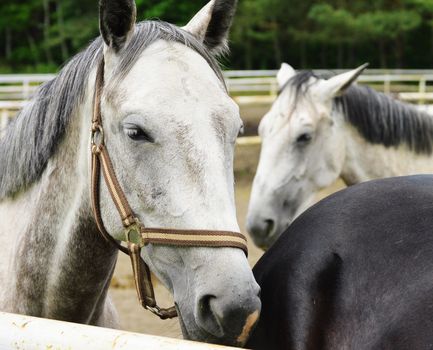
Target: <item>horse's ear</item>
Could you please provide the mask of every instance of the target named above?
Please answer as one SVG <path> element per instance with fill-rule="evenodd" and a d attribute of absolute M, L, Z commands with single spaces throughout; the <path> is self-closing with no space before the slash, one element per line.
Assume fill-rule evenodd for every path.
<path fill-rule="evenodd" d="M 117 53 L 119 51 L 124 47 L 132 35 L 135 27 L 136 15 L 136 6 L 134 0 L 100 0 L 99 8 L 100 22 L 100 31 L 106 45 Z"/>
<path fill-rule="evenodd" d="M 207 47 L 213 54 L 218 55 L 228 51 L 228 35 L 237 6 L 237 0 L 211 0 L 208 4 L 201 9 L 183 29 L 187 31 L 193 35 Z"/>
<path fill-rule="evenodd" d="M 321 87 L 326 95 L 331 98 L 335 97 L 340 96 L 352 85 L 368 66 L 370 64 L 366 63 L 365 64 L 355 69 L 348 72 L 337 75 L 323 82 Z"/>
<path fill-rule="evenodd" d="M 292 77 L 296 75 L 296 71 L 293 67 L 286 63 L 282 63 L 281 67 L 277 75 L 277 81 L 280 89 L 284 87 L 284 86 Z"/>

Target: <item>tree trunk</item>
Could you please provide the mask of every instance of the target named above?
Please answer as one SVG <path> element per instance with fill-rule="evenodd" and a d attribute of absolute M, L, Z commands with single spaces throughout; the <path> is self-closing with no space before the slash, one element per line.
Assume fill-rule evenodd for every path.
<path fill-rule="evenodd" d="M 402 68 L 403 66 L 403 39 L 402 35 L 398 35 L 395 41 L 395 52 L 396 64 L 397 68 Z"/>
<path fill-rule="evenodd" d="M 433 26 L 431 26 L 430 39 L 430 57 L 433 57 Z"/>
<path fill-rule="evenodd" d="M 245 55 L 245 65 L 247 70 L 251 70 L 252 68 L 252 54 L 251 56 L 252 50 L 251 40 L 250 38 L 246 38 Z"/>
<path fill-rule="evenodd" d="M 380 62 L 381 68 L 387 68 L 387 61 L 386 52 L 385 43 L 383 39 L 380 39 L 379 42 L 380 58 Z"/>
<path fill-rule="evenodd" d="M 300 39 L 300 54 L 301 68 L 303 69 L 307 68 L 308 63 L 307 61 L 306 48 L 306 44 L 305 40 Z"/>
<path fill-rule="evenodd" d="M 49 40 L 50 34 L 49 36 L 50 26 L 50 15 L 49 0 L 43 0 L 44 14 L 43 30 L 44 34 L 44 46 L 46 57 L 48 63 L 53 63 L 53 60 L 51 52 L 49 45 Z"/>
<path fill-rule="evenodd" d="M 350 44 L 348 49 L 349 49 L 348 63 L 348 67 L 353 67 L 363 62 L 355 62 L 355 48 L 353 44 Z"/>
<path fill-rule="evenodd" d="M 40 64 L 39 55 L 38 49 L 34 39 L 30 33 L 28 31 L 27 34 L 27 40 L 29 44 L 30 49 L 33 57 L 34 64 L 36 65 Z"/>
<path fill-rule="evenodd" d="M 64 26 L 64 21 L 63 8 L 61 2 L 63 0 L 57 0 L 56 7 L 57 5 L 57 22 L 59 30 L 59 32 L 61 47 L 62 57 L 63 61 L 67 60 L 69 56 L 66 40 L 66 38 Z"/>
<path fill-rule="evenodd" d="M 273 42 L 275 57 L 275 67 L 278 67 L 281 63 L 283 61 L 282 56 L 282 52 L 279 39 L 279 28 L 278 24 L 275 19 L 275 25 L 273 38 Z"/>
<path fill-rule="evenodd" d="M 338 68 L 343 68 L 344 62 L 343 63 L 344 57 L 344 48 L 342 43 L 339 43 L 338 46 L 338 55 L 337 53 L 338 63 L 337 61 Z"/>
<path fill-rule="evenodd" d="M 279 42 L 278 35 L 279 34 L 275 33 L 273 43 L 275 55 L 275 62 L 277 67 L 281 64 L 282 60 L 282 51 Z"/>
<path fill-rule="evenodd" d="M 322 43 L 321 48 L 321 55 L 320 53 L 321 60 L 321 64 L 322 68 L 328 68 L 327 61 L 327 48 L 325 43 Z"/>
<path fill-rule="evenodd" d="M 12 55 L 12 33 L 10 28 L 6 28 L 5 33 L 5 56 L 7 60 L 10 60 Z"/>

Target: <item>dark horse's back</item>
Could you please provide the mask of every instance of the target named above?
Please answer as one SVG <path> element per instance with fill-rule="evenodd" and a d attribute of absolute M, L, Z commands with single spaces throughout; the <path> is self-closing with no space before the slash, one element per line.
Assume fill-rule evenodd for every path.
<path fill-rule="evenodd" d="M 255 277 L 262 288 L 262 313 L 260 322 L 247 346 L 256 349 L 347 349 L 353 350 L 374 349 L 433 349 L 433 176 L 425 175 L 378 180 L 354 186 L 329 197 L 316 205 L 299 217 L 254 267 Z"/>

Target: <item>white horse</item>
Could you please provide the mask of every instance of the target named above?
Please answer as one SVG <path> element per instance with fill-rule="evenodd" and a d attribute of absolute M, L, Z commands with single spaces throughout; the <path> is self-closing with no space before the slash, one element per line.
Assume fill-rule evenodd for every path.
<path fill-rule="evenodd" d="M 411 105 L 400 102 L 366 87 L 353 84 L 366 66 L 333 77 L 328 80 L 321 79 L 311 72 L 297 72 L 290 66 L 284 63 L 277 75 L 280 93 L 270 111 L 262 120 L 259 127 L 262 144 L 260 160 L 253 185 L 246 227 L 257 245 L 266 249 L 274 243 L 279 236 L 297 216 L 312 204 L 317 193 L 332 184 L 340 177 L 349 185 L 378 178 L 433 172 L 433 118 Z"/>
<path fill-rule="evenodd" d="M 140 221 L 148 227 L 239 231 L 235 210 L 233 180 L 233 151 L 236 138 L 242 125 L 237 106 L 228 95 L 215 56 L 226 50 L 227 36 L 236 5 L 236 0 L 213 0 L 198 13 L 184 29 L 159 21 L 146 21 L 135 25 L 136 10 L 134 0 L 102 0 L 100 7 L 101 37 L 74 58 L 55 79 L 44 85 L 11 125 L 0 142 L 0 310 L 68 321 L 112 327 L 117 326 L 116 313 L 107 294 L 118 251 L 98 234 L 90 203 L 90 129 L 92 122 L 96 69 L 104 58 L 105 81 L 101 103 L 106 144 L 121 186 Z M 243 345 L 257 319 L 260 310 L 259 291 L 243 250 L 234 248 L 178 247 L 148 244 L 140 256 L 173 294 L 184 336 L 196 340 Z M 101 182 L 101 207 L 104 224 L 112 237 L 122 239 L 123 227 L 106 185 Z"/>

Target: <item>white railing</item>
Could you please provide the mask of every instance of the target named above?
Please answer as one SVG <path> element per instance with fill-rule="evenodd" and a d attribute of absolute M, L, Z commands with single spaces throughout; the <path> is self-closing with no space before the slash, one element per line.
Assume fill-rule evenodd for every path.
<path fill-rule="evenodd" d="M 369 69 L 359 79 L 360 83 L 378 84 L 383 85 L 383 92 L 391 92 L 391 85 L 396 83 L 413 84 L 417 84 L 417 93 L 425 93 L 428 83 L 433 81 L 433 70 L 391 70 Z M 251 93 L 258 92 L 274 95 L 277 91 L 276 75 L 278 70 L 263 70 L 251 71 L 245 70 L 243 71 L 225 71 L 224 74 L 230 91 L 234 94 L 249 92 Z M 7 74 L 5 75 L 0 75 L 0 100 L 26 100 L 31 96 L 40 84 L 52 79 L 55 75 L 51 74 Z M 345 70 L 315 70 L 317 74 L 336 73 L 340 73 Z"/>
<path fill-rule="evenodd" d="M 5 129 L 9 122 L 25 104 L 27 102 L 23 101 L 0 101 L 0 136 L 3 130 Z"/>
<path fill-rule="evenodd" d="M 50 74 L 7 74 L 5 75 L 0 75 L 0 101 L 9 100 L 26 100 L 30 98 L 36 90 L 40 84 L 50 80 L 56 75 Z"/>
<path fill-rule="evenodd" d="M 415 88 L 417 94 L 423 94 L 427 92 L 427 86 L 429 82 L 433 82 L 433 70 L 391 70 L 369 69 L 357 80 L 361 83 L 378 85 L 382 86 L 382 91 L 389 94 L 393 91 L 392 86 L 398 83 L 407 87 L 410 85 L 417 85 L 411 88 L 412 91 Z M 278 90 L 278 86 L 275 78 L 278 70 L 265 70 L 263 71 L 229 71 L 225 72 L 228 87 L 231 93 L 235 95 L 253 93 L 259 93 L 267 95 L 275 96 Z M 318 74 L 325 74 L 333 73 L 338 74 L 346 70 L 313 70 Z M 425 97 L 419 95 L 416 97 Z M 399 86 L 398 89 L 403 88 Z"/>
<path fill-rule="evenodd" d="M 433 70 L 386 70 L 370 69 L 358 79 L 361 83 L 370 84 L 386 93 L 394 92 L 399 99 L 415 103 L 424 103 L 428 101 L 433 101 L 433 88 L 428 89 L 429 84 L 433 85 Z M 224 72 L 228 87 L 230 92 L 240 105 L 253 103 L 268 104 L 272 103 L 278 91 L 276 79 L 277 70 L 260 70 L 258 71 L 228 71 Z M 0 75 L 0 132 L 8 122 L 22 106 L 24 100 L 28 100 L 34 93 L 39 85 L 53 78 L 54 74 L 18 74 L 16 75 Z M 327 72 L 340 73 L 344 70 L 315 70 L 319 75 Z"/>
<path fill-rule="evenodd" d="M 151 350 L 159 349 L 164 350 L 229 350 L 234 348 L 167 338 L 146 335 L 90 326 L 25 316 L 0 312 L 0 350 L 18 349 L 31 350 L 44 350 L 48 349 L 67 350 L 81 350 L 85 349 L 98 350 L 106 350 L 110 349 L 117 350 L 134 350 L 138 349 Z"/>

